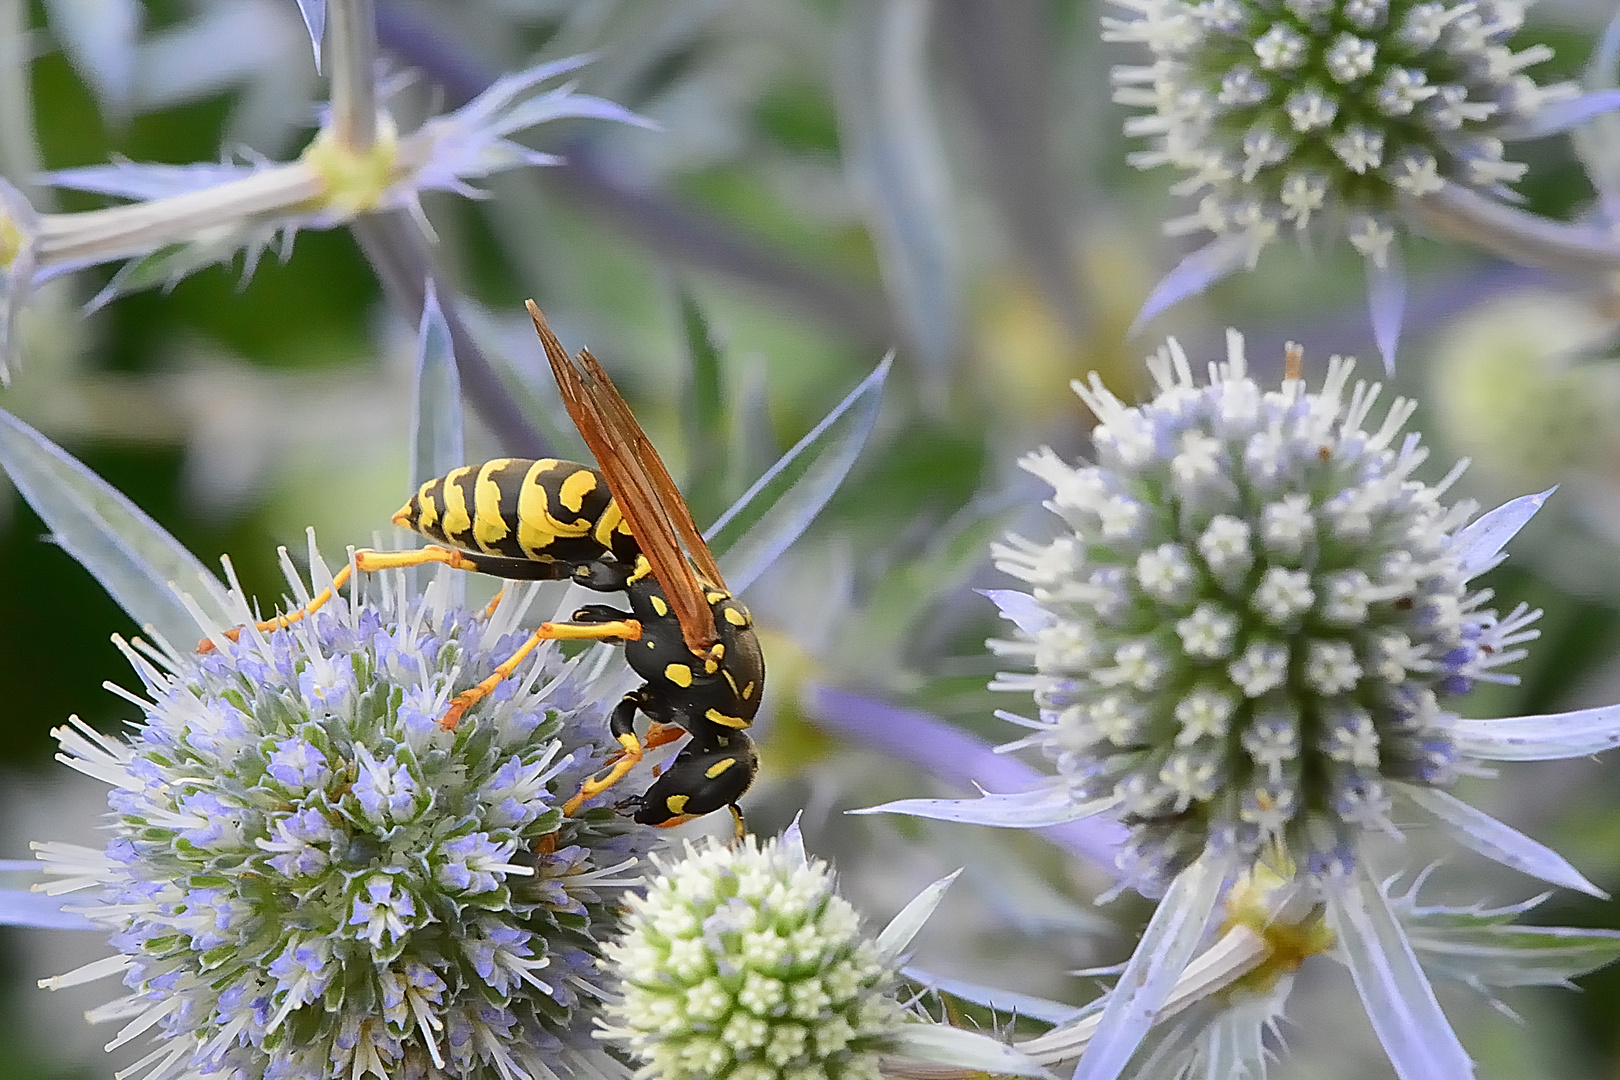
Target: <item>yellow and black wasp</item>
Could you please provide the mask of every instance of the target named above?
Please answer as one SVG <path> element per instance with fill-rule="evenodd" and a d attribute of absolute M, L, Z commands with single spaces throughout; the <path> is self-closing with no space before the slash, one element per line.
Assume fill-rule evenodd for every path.
<path fill-rule="evenodd" d="M 666 467 L 604 370 L 586 349 L 573 359 L 562 347 L 533 301 L 527 304 L 568 412 L 598 463 L 596 468 L 562 460 L 498 459 L 461 468 L 423 484 L 392 520 L 443 544 L 402 553 L 362 549 L 305 608 L 258 625 L 266 631 L 302 618 L 325 604 L 355 568 L 363 572 L 436 563 L 513 580 L 569 580 L 595 591 L 627 593 L 630 611 L 587 604 L 567 622 L 542 624 L 488 679 L 456 696 L 440 724 L 453 730 L 466 711 L 491 692 L 544 639 L 600 640 L 624 644 L 628 663 L 644 681 L 612 710 L 609 730 L 622 748 L 606 773 L 587 781 L 563 809 L 567 815 L 611 787 L 642 759 L 645 750 L 690 735 L 690 740 L 647 791 L 630 801 L 636 822 L 668 827 L 728 806 L 743 829 L 736 805 L 757 773 L 757 755 L 746 731 L 758 711 L 764 684 L 764 662 L 750 614 L 730 593 Z M 653 723 L 644 742 L 634 730 L 638 711 Z"/>

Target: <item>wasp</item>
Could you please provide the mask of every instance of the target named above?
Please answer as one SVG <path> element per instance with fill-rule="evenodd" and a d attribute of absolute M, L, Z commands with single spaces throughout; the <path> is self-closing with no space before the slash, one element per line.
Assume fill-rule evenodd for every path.
<path fill-rule="evenodd" d="M 455 696 L 439 723 L 451 730 L 544 640 L 599 640 L 623 645 L 631 668 L 645 681 L 612 709 L 608 730 L 621 747 L 604 774 L 588 779 L 563 808 L 568 816 L 624 778 L 650 748 L 691 737 L 646 793 L 627 801 L 637 823 L 667 827 L 727 807 L 743 831 L 737 804 L 757 773 L 757 756 L 746 730 L 759 710 L 765 665 L 749 611 L 731 595 L 665 465 L 604 370 L 587 349 L 570 358 L 532 300 L 527 305 L 570 416 L 596 460 L 596 467 L 562 460 L 502 458 L 460 468 L 423 484 L 392 520 L 439 543 L 403 553 L 358 549 L 331 585 L 302 609 L 256 625 L 268 631 L 305 617 L 330 600 L 355 569 L 365 572 L 435 563 L 510 580 L 568 580 L 595 591 L 626 594 L 630 611 L 595 603 L 576 610 L 567 622 L 545 622 L 483 682 Z M 651 722 L 645 742 L 635 732 L 638 712 Z"/>

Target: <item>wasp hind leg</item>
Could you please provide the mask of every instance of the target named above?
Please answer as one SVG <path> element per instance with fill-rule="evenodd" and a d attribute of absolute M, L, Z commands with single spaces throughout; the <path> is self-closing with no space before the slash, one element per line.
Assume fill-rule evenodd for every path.
<path fill-rule="evenodd" d="M 645 686 L 626 695 L 615 707 L 610 717 L 609 730 L 621 747 L 607 772 L 601 776 L 587 779 L 573 797 L 563 806 L 564 816 L 573 816 L 585 802 L 601 794 L 619 782 L 642 758 L 646 749 L 635 734 L 634 725 L 636 713 L 642 711 L 652 715 L 657 706 L 647 694 Z"/>

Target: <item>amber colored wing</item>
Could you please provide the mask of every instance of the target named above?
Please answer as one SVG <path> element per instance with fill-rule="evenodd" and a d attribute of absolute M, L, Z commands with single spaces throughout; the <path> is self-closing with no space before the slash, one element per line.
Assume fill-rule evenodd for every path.
<path fill-rule="evenodd" d="M 678 619 L 688 649 L 700 656 L 718 641 L 713 612 L 692 562 L 723 589 L 723 580 L 663 462 L 601 366 L 586 352 L 580 353 L 580 368 L 558 341 L 532 300 L 527 305 L 568 411 L 607 480 L 609 488 Z M 681 547 L 681 537 L 686 539 L 692 561 Z"/>

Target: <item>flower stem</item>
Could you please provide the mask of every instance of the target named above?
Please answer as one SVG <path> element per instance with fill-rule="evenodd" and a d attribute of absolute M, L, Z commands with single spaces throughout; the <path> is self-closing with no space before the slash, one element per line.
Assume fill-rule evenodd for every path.
<path fill-rule="evenodd" d="M 1448 184 L 1441 190 L 1411 201 L 1411 211 L 1430 232 L 1473 244 L 1516 263 L 1572 273 L 1599 273 L 1620 270 L 1620 240 L 1598 229 L 1553 221 L 1480 195 L 1457 185 Z"/>
<path fill-rule="evenodd" d="M 332 116 L 329 130 L 340 145 L 352 151 L 368 150 L 377 138 L 376 64 L 378 48 L 373 0 L 330 0 L 325 38 L 331 47 L 329 73 Z"/>

